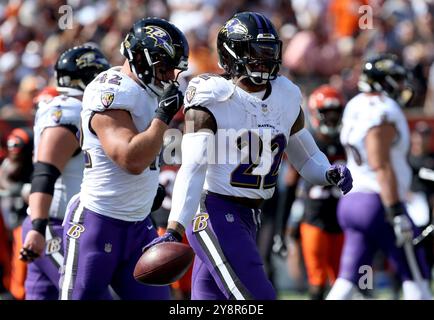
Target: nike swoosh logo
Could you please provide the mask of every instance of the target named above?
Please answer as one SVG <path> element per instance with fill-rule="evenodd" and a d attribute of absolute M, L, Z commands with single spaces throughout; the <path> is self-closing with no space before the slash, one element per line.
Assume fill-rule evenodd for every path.
<path fill-rule="evenodd" d="M 164 101 L 163 104 L 165 106 L 167 106 L 171 104 L 174 100 L 172 100 L 168 102 Z"/>
<path fill-rule="evenodd" d="M 151 225 L 146 227 L 148 228 L 146 229 L 150 230 L 154 227 Z"/>

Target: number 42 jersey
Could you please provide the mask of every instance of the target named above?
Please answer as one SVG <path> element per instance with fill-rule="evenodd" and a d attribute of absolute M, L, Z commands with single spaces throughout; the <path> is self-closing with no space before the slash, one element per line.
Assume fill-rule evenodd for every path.
<path fill-rule="evenodd" d="M 80 201 L 85 207 L 102 215 L 125 221 L 141 221 L 149 214 L 157 190 L 159 169 L 157 166 L 151 166 L 145 169 L 141 174 L 135 175 L 129 173 L 116 164 L 105 152 L 97 136 L 91 127 L 91 120 L 95 113 L 111 110 L 124 110 L 129 113 L 136 128 L 140 132 L 146 130 L 153 118 L 157 104 L 157 97 L 141 87 L 133 80 L 126 75 L 120 72 L 120 67 L 114 67 L 98 75 L 86 88 L 83 98 L 83 106 L 81 114 L 82 124 L 82 149 L 85 155 L 85 166 L 80 195 Z"/>
<path fill-rule="evenodd" d="M 300 113 L 302 96 L 298 87 L 285 77 L 279 76 L 274 80 L 270 81 L 270 86 L 264 100 L 265 91 L 257 93 L 249 93 L 238 87 L 230 80 L 217 75 L 205 75 L 191 79 L 184 98 L 185 111 L 191 108 L 205 108 L 215 119 L 217 126 L 217 131 L 212 156 L 208 156 L 208 167 L 204 185 L 204 189 L 220 194 L 257 199 L 269 199 L 273 194 L 283 153 L 286 147 L 290 130 Z"/>

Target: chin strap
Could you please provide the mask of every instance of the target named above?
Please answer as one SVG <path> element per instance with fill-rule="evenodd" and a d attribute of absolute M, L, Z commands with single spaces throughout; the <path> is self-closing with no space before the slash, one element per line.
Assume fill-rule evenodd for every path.
<path fill-rule="evenodd" d="M 272 73 L 265 72 L 252 72 L 246 64 L 245 68 L 247 72 L 248 76 L 248 77 L 254 84 L 259 85 L 263 85 L 267 83 L 270 79 L 270 74 Z M 274 70 L 274 66 L 273 69 L 272 68 L 271 72 Z M 263 76 L 265 76 L 265 80 L 264 78 Z"/>

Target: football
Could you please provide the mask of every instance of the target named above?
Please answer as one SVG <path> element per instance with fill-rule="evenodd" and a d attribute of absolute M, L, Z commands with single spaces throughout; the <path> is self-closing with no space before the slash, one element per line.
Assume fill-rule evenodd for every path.
<path fill-rule="evenodd" d="M 148 285 L 156 285 L 154 286 L 168 285 L 176 281 L 182 277 L 188 269 L 193 261 L 194 253 L 191 247 L 186 244 L 178 242 L 162 242 L 152 247 L 143 253 L 136 264 L 134 271 L 134 278 L 139 282 Z"/>

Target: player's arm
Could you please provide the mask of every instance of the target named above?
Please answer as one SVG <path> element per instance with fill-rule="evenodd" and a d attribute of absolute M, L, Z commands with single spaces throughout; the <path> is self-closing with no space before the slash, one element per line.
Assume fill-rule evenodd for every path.
<path fill-rule="evenodd" d="M 380 196 L 384 205 L 387 206 L 392 206 L 398 203 L 399 199 L 396 175 L 393 168 L 390 157 L 390 151 L 394 140 L 396 136 L 396 130 L 393 124 L 388 123 L 384 123 L 375 127 L 374 127 L 369 130 L 365 139 L 365 145 L 367 152 L 367 157 L 368 163 L 373 170 L 375 171 L 377 180 L 380 186 Z"/>
<path fill-rule="evenodd" d="M 201 193 L 206 175 L 207 165 L 207 158 L 208 152 L 212 151 L 209 147 L 210 139 L 214 139 L 217 128 L 214 117 L 205 109 L 200 107 L 192 107 L 187 110 L 185 116 L 185 121 L 193 126 L 186 125 L 186 130 L 183 136 L 181 147 L 182 153 L 182 164 L 176 176 L 172 197 L 172 206 L 168 221 L 167 230 L 166 234 L 161 237 L 154 239 L 151 243 L 146 246 L 144 250 L 158 243 L 168 241 L 181 241 L 186 227 L 191 221 L 199 205 Z"/>
<path fill-rule="evenodd" d="M 386 210 L 386 218 L 393 225 L 398 247 L 404 243 L 411 241 L 413 237 L 412 226 L 406 214 L 406 210 L 405 205 L 401 202 L 399 198 L 397 180 L 391 160 L 390 153 L 392 145 L 397 134 L 396 129 L 392 123 L 384 123 L 374 127 L 369 130 L 365 139 L 365 145 L 367 152 L 367 159 L 370 166 L 375 172 L 377 180 L 380 186 L 380 196 Z"/>
<path fill-rule="evenodd" d="M 140 174 L 151 165 L 160 151 L 163 143 L 163 135 L 173 117 L 179 109 L 182 103 L 183 98 L 181 93 L 176 85 L 170 85 L 161 96 L 155 116 L 150 125 L 145 131 L 139 133 L 133 122 L 131 115 L 128 111 L 119 109 L 106 110 L 102 112 L 95 113 L 90 121 L 91 127 L 97 135 L 106 154 L 118 165 L 123 169 L 132 174 Z M 142 106 L 149 108 L 152 106 Z"/>
<path fill-rule="evenodd" d="M 316 185 L 328 185 L 333 184 L 338 186 L 345 194 L 351 190 L 352 186 L 352 178 L 348 169 L 342 165 L 331 165 L 325 154 L 321 152 L 309 131 L 304 128 L 304 114 L 300 106 L 300 112 L 291 130 L 286 151 L 290 162 L 294 168 L 298 171 L 301 176 L 309 182 Z"/>
<path fill-rule="evenodd" d="M 272 248 L 273 252 L 277 253 L 284 257 L 287 255 L 286 238 L 290 233 L 294 233 L 287 229 L 287 224 L 290 217 L 290 210 L 296 198 L 296 189 L 298 181 L 300 176 L 296 170 L 288 162 L 288 167 L 286 172 L 285 181 L 285 188 L 283 192 L 284 203 L 282 208 L 279 209 L 276 214 L 275 225 L 275 233 L 273 237 L 273 244 Z"/>
<path fill-rule="evenodd" d="M 205 109 L 198 107 L 194 107 L 187 110 L 184 121 L 193 123 L 193 126 L 186 126 L 186 131 L 183 137 L 181 148 L 182 152 L 182 164 L 177 174 L 174 186 L 172 200 L 172 208 L 168 220 L 168 230 L 174 230 L 181 235 L 183 235 L 185 228 L 191 221 L 199 205 L 201 193 L 205 179 L 207 167 L 207 157 L 213 150 L 209 141 L 215 138 L 215 133 L 217 130 L 217 125 L 213 116 Z"/>
<path fill-rule="evenodd" d="M 45 246 L 45 230 L 48 223 L 49 211 L 54 191 L 54 185 L 69 160 L 79 148 L 79 142 L 73 131 L 75 127 L 71 126 L 57 126 L 46 128 L 41 135 L 41 136 L 33 172 L 29 200 L 29 207 L 31 215 L 32 229 L 27 234 L 23 244 L 23 249 L 21 253 L 21 260 L 30 261 L 42 254 Z"/>
<path fill-rule="evenodd" d="M 95 113 L 91 120 L 91 126 L 98 137 L 105 152 L 116 164 L 126 171 L 132 174 L 140 174 L 154 161 L 162 146 L 164 133 L 168 126 L 163 122 L 158 119 L 154 119 L 145 131 L 139 133 L 134 124 L 131 116 L 129 112 L 125 110 L 107 110 L 100 113 Z"/>

